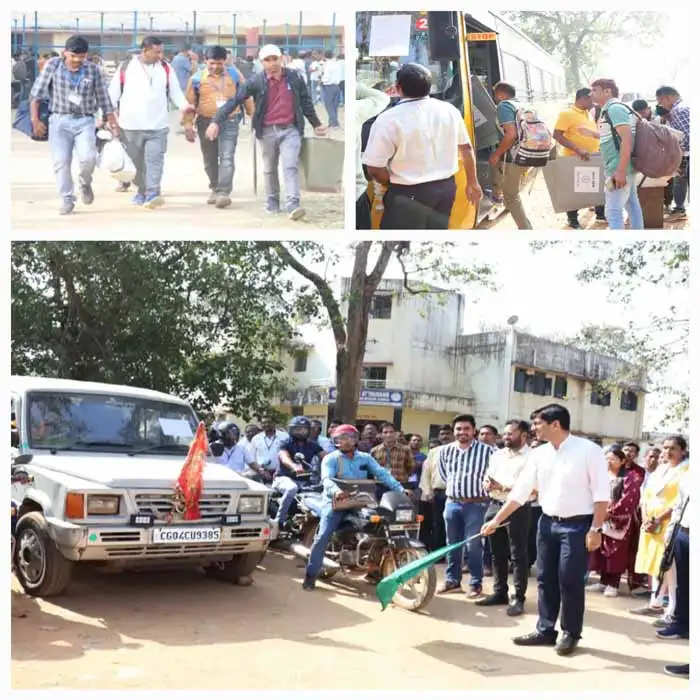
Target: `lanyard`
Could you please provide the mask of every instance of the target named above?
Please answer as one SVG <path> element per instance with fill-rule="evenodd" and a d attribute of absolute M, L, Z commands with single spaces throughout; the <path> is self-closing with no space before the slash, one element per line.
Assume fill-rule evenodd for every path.
<path fill-rule="evenodd" d="M 80 68 L 76 73 L 69 71 L 69 78 L 72 90 L 76 92 L 85 72 L 85 68 L 82 64 Z"/>

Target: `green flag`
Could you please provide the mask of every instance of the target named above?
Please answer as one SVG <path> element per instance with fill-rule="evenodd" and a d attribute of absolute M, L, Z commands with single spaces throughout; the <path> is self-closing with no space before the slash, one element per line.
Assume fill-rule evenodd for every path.
<path fill-rule="evenodd" d="M 393 598 L 400 586 L 416 576 L 423 570 L 427 568 L 443 557 L 452 550 L 464 545 L 468 540 L 466 539 L 459 542 L 445 546 L 415 561 L 409 563 L 396 570 L 391 574 L 380 581 L 377 585 L 376 592 L 382 606 L 382 611 L 387 607 Z"/>

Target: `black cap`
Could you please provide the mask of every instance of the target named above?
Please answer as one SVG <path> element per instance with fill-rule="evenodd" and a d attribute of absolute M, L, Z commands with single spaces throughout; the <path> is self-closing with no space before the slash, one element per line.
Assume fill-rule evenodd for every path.
<path fill-rule="evenodd" d="M 87 39 L 80 35 L 72 35 L 67 40 L 65 44 L 65 50 L 78 54 L 83 54 L 88 52 L 89 46 Z"/>

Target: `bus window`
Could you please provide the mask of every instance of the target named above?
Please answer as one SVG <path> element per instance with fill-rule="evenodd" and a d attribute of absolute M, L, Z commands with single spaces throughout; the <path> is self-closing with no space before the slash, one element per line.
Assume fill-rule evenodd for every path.
<path fill-rule="evenodd" d="M 531 99 L 530 94 L 530 89 L 527 71 L 527 65 L 523 60 L 504 51 L 502 55 L 504 72 L 507 82 L 513 85 L 516 89 L 516 99 L 527 102 Z"/>

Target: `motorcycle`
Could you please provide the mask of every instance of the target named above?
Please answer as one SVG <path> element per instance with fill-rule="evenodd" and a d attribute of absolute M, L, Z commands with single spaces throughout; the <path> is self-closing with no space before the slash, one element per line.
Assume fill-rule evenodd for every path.
<path fill-rule="evenodd" d="M 33 455 L 25 453 L 12 457 L 11 464 L 11 485 L 18 484 L 26 485 L 33 483 L 33 478 L 21 467 L 31 462 Z M 11 570 L 14 570 L 14 566 L 16 543 L 16 527 L 19 516 L 19 510 L 20 504 L 18 500 L 11 498 Z"/>
<path fill-rule="evenodd" d="M 380 580 L 403 566 L 419 559 L 427 553 L 425 546 L 417 539 L 422 516 L 417 515 L 414 501 L 403 493 L 387 491 L 377 500 L 375 480 L 346 481 L 334 479 L 335 483 L 348 493 L 354 508 L 347 511 L 330 541 L 324 557 L 321 578 L 330 579 L 340 571 L 353 576 L 364 574 L 366 580 Z M 425 607 L 433 597 L 436 587 L 436 574 L 434 566 L 430 566 L 400 587 L 391 602 L 412 612 Z M 299 507 L 305 519 L 301 543 L 291 545 L 292 552 L 303 559 L 308 559 L 313 541 L 319 527 L 323 495 L 306 493 L 299 496 Z"/>

